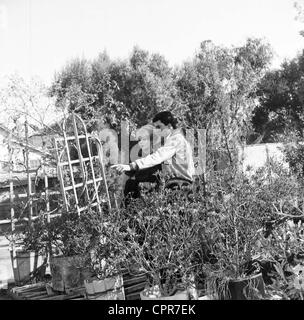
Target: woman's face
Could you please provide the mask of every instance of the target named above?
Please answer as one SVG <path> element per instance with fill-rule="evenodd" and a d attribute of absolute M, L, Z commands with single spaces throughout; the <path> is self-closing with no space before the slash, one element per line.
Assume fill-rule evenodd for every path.
<path fill-rule="evenodd" d="M 139 143 L 138 141 L 139 146 L 143 149 L 149 147 L 150 149 L 150 137 L 147 135 L 142 135 L 138 137 Z"/>

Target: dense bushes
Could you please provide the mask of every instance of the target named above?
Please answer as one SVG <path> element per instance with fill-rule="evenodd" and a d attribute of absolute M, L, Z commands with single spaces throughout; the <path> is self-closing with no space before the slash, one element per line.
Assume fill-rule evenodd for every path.
<path fill-rule="evenodd" d="M 112 61 L 105 52 L 92 61 L 77 59 L 69 63 L 57 74 L 49 93 L 55 98 L 57 106 L 78 112 L 87 122 L 89 130 L 101 124 L 119 130 L 120 121 L 126 119 L 136 126 L 141 126 L 151 119 L 155 113 L 164 110 L 170 110 L 179 117 L 184 127 L 193 128 L 207 129 L 207 140 L 214 148 L 223 147 L 233 147 L 233 143 L 238 143 L 242 137 L 246 137 L 250 131 L 251 114 L 256 105 L 255 103 L 257 84 L 267 69 L 272 56 L 270 46 L 257 39 L 248 39 L 242 47 L 228 48 L 214 45 L 211 41 L 203 41 L 196 55 L 190 61 L 186 62 L 179 67 L 171 68 L 163 57 L 158 54 L 151 54 L 146 51 L 135 47 L 129 58 L 123 61 Z"/>
<path fill-rule="evenodd" d="M 289 172 L 277 164 L 273 163 L 250 176 L 232 167 L 222 171 L 215 172 L 206 183 L 206 188 L 193 193 L 191 198 L 183 196 L 185 191 L 174 191 L 163 189 L 145 193 L 141 199 L 137 199 L 114 215 L 110 215 L 108 237 L 121 256 L 120 262 L 125 259 L 124 266 L 131 269 L 135 267 L 143 269 L 149 275 L 150 285 L 158 285 L 162 294 L 172 294 L 182 283 L 184 288 L 193 284 L 195 278 L 196 284 L 209 284 L 215 290 L 214 283 L 224 285 L 230 279 L 238 279 L 243 278 L 255 272 L 260 272 L 266 261 L 277 264 L 288 256 L 298 256 L 304 248 L 295 244 L 302 239 L 301 230 L 294 230 L 293 237 L 286 237 L 285 223 L 297 215 L 302 202 L 301 196 L 303 189 Z M 264 271 L 263 276 L 269 276 L 268 272 Z M 300 236 L 296 239 L 297 231 Z"/>
<path fill-rule="evenodd" d="M 92 210 L 85 211 L 79 216 L 75 213 L 66 213 L 48 223 L 43 217 L 34 223 L 25 233 L 24 244 L 27 249 L 42 250 L 51 244 L 56 246 L 63 255 L 85 255 L 89 252 L 93 252 L 88 260 L 95 273 L 102 277 L 127 270 L 131 272 L 141 270 L 148 274 L 148 282 L 151 287 L 156 286 L 162 295 L 170 295 L 179 290 L 201 285 L 219 298 L 225 291 L 225 287 L 231 279 L 241 279 L 253 273 L 262 272 L 269 289 L 287 299 L 297 299 L 302 297 L 296 283 L 299 276 L 295 271 L 303 257 L 303 227 L 301 215 L 303 187 L 289 171 L 273 162 L 250 176 L 233 167 L 209 175 L 204 188 L 193 190 L 191 197 L 185 196 L 189 190 L 167 190 L 162 183 L 157 190 L 150 189 L 139 199 L 135 199 L 126 207 L 111 210 L 104 206 L 102 216 Z"/>

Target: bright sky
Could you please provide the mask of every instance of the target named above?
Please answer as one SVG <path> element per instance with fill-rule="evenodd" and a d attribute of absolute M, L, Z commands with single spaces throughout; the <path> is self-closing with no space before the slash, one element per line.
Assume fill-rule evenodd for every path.
<path fill-rule="evenodd" d="M 264 38 L 269 41 L 277 55 L 273 65 L 277 67 L 284 58 L 292 58 L 304 48 L 304 37 L 299 36 L 299 31 L 304 28 L 304 23 L 300 23 L 295 20 L 296 12 L 293 6 L 294 0 L 0 0 L 0 77 L 8 73 L 17 72 L 25 77 L 39 75 L 47 84 L 51 81 L 55 71 L 60 69 L 69 59 L 79 56 L 93 58 L 105 49 L 112 59 L 119 58 L 123 59 L 128 57 L 134 45 L 152 52 L 157 52 L 165 56 L 171 66 L 181 63 L 194 55 L 201 42 L 208 39 L 219 45 L 235 46 L 244 44 L 246 38 L 252 36 Z"/>

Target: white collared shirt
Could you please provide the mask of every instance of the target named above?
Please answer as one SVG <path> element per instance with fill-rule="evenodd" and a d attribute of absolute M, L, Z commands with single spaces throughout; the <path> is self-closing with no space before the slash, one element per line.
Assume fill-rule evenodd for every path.
<path fill-rule="evenodd" d="M 170 177 L 175 178 L 182 178 L 188 180 L 193 181 L 193 176 L 195 171 L 191 146 L 182 133 L 181 129 L 174 129 L 168 136 L 165 141 L 164 145 L 151 154 L 143 158 L 135 160 L 135 163 L 139 169 L 143 169 L 147 168 L 163 163 L 163 169 L 164 173 L 168 173 Z"/>

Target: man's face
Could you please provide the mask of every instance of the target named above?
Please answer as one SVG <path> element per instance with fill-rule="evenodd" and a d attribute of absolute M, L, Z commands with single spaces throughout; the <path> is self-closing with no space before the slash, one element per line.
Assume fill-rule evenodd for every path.
<path fill-rule="evenodd" d="M 159 120 L 153 123 L 153 124 L 155 128 L 160 130 L 161 132 L 166 129 L 169 129 L 167 125 L 164 124 Z"/>
<path fill-rule="evenodd" d="M 159 120 L 153 123 L 153 124 L 156 129 L 157 132 L 159 129 L 159 136 L 161 136 L 165 138 L 169 136 L 172 130 L 170 125 L 166 125 L 164 124 Z"/>

